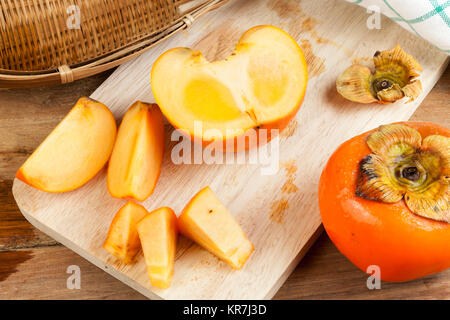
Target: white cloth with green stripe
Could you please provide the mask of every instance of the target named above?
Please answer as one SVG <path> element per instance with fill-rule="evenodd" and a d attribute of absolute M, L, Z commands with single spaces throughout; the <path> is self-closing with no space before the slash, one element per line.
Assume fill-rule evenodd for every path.
<path fill-rule="evenodd" d="M 404 28 L 409 31 L 428 41 L 434 45 L 440 50 L 450 54 L 450 0 L 346 0 L 349 2 L 358 4 L 368 9 L 368 12 L 378 11 L 395 21 Z"/>

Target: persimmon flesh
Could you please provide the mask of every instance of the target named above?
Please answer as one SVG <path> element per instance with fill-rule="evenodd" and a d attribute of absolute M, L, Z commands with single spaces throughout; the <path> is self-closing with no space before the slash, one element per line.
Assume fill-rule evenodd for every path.
<path fill-rule="evenodd" d="M 43 191 L 55 193 L 73 190 L 83 185 L 96 175 L 105 165 L 111 154 L 116 136 L 116 123 L 111 111 L 102 103 L 86 97 L 81 97 L 66 116 L 39 146 L 16 173 L 17 178 L 34 187 Z"/>
<path fill-rule="evenodd" d="M 124 206 L 119 209 L 112 221 L 105 241 L 103 247 L 105 249 L 117 258 L 127 264 L 132 262 L 139 251 L 141 246 L 136 226 L 137 224 L 148 212 L 144 207 L 129 200 Z"/>
<path fill-rule="evenodd" d="M 249 258 L 254 249 L 253 245 L 247 238 L 242 229 L 232 215 L 209 187 L 205 187 L 194 196 L 184 209 L 178 219 L 179 228 L 181 233 L 193 240 L 206 249 L 227 263 L 235 269 L 241 269 Z"/>
<path fill-rule="evenodd" d="M 142 201 L 152 194 L 158 180 L 160 174 L 164 147 L 164 122 L 163 117 L 157 105 L 153 104 L 149 104 L 138 101 L 131 106 L 123 118 L 118 133 L 116 142 L 109 163 L 107 175 L 107 183 L 109 191 L 113 197 L 138 200 Z"/>
<path fill-rule="evenodd" d="M 167 207 L 163 207 L 148 214 L 138 223 L 137 227 L 144 255 L 147 268 L 147 272 L 152 286 L 165 289 L 170 287 L 174 270 L 174 266 L 178 231 L 177 228 L 177 218 L 173 210 Z"/>

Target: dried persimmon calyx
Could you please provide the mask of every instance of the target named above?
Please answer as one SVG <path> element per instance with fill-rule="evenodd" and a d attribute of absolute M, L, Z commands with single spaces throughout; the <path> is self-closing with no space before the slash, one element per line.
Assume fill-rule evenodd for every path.
<path fill-rule="evenodd" d="M 420 64 L 411 56 L 397 45 L 393 49 L 375 53 L 373 60 L 375 71 L 373 72 L 366 66 L 358 64 L 354 64 L 348 68 L 337 78 L 336 85 L 337 91 L 345 98 L 354 102 L 367 103 L 377 102 L 378 103 L 391 103 L 396 101 L 405 97 L 409 97 L 408 102 L 412 101 L 418 97 L 422 91 L 422 86 L 420 80 L 414 79 L 420 75 L 415 71 L 422 71 Z"/>
<path fill-rule="evenodd" d="M 365 157 L 360 161 L 356 191 L 356 195 L 365 199 L 389 203 L 393 203 L 404 200 L 409 209 L 415 214 L 438 221 L 450 222 L 450 138 L 439 135 L 430 135 L 423 139 L 417 130 L 401 124 L 382 126 L 368 136 L 367 143 L 372 153 Z"/>

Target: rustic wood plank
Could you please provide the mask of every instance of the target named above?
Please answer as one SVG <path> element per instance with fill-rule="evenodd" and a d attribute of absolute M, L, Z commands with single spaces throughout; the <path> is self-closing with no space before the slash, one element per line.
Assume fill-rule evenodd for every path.
<path fill-rule="evenodd" d="M 144 297 L 135 291 L 96 267 L 86 260 L 63 246 L 43 247 L 28 250 L 20 250 L 4 252 L 0 252 L 0 299 L 144 299 Z M 71 274 L 65 273 L 70 265 L 77 265 L 80 269 L 81 289 L 67 289 L 67 279 Z"/>
<path fill-rule="evenodd" d="M 0 299 L 144 299 L 144 297 L 118 280 L 93 265 L 70 250 L 61 246 L 4 252 L 0 252 Z M 367 276 L 348 261 L 336 248 L 324 233 L 273 298 L 278 299 L 450 299 L 450 269 L 435 275 L 405 283 L 394 283 L 382 282 L 380 290 L 368 290 L 366 286 Z M 81 273 L 81 290 L 69 290 L 66 286 L 68 275 L 66 271 L 69 265 L 76 265 L 80 267 Z"/>
<path fill-rule="evenodd" d="M 56 244 L 55 242 L 30 225 L 19 212 L 10 192 L 13 175 L 22 162 L 65 114 L 80 95 L 88 95 L 107 77 L 108 73 L 78 81 L 70 85 L 33 89 L 0 90 L 0 175 L 0 251 L 9 250 L 16 248 L 30 248 L 25 250 L 0 252 L 0 298 L 13 298 L 18 299 L 31 298 L 66 299 L 106 298 L 111 299 L 143 298 L 127 286 L 91 264 L 65 247 L 31 248 Z M 366 276 L 341 255 L 324 234 L 310 251 L 275 297 L 276 299 L 323 298 L 357 299 L 362 298 L 395 298 L 402 299 L 439 298 L 450 299 L 449 270 L 441 273 L 405 284 L 382 284 L 382 290 L 368 291 L 365 285 Z M 413 120 L 431 121 L 449 127 L 450 67 L 411 118 Z M 64 285 L 68 275 L 57 265 L 66 266 L 73 264 L 81 266 L 82 273 L 88 276 L 87 281 L 83 281 L 81 290 L 67 290 Z M 337 269 L 330 269 L 334 264 Z"/>
<path fill-rule="evenodd" d="M 384 123 L 408 119 L 441 75 L 448 57 L 423 40 L 408 34 L 393 22 L 385 18 L 382 22 L 384 28 L 376 32 L 366 32 L 366 11 L 343 1 L 332 1 L 333 10 L 325 12 L 317 2 L 282 0 L 277 1 L 259 0 L 255 1 L 231 1 L 216 11 L 206 15 L 194 25 L 119 68 L 90 96 L 107 104 L 118 120 L 134 99 L 153 102 L 150 85 L 150 69 L 156 58 L 169 48 L 179 46 L 200 47 L 219 53 L 235 38 L 254 25 L 269 24 L 280 26 L 292 35 L 303 47 L 306 54 L 310 77 L 308 90 L 303 104 L 293 123 L 299 123 L 291 134 L 272 141 L 271 146 L 280 141 L 279 159 L 281 164 L 292 163 L 299 169 L 293 180 L 299 190 L 288 194 L 282 188 L 288 178 L 283 168 L 272 176 L 261 175 L 258 166 L 247 165 L 223 166 L 219 165 L 179 166 L 170 161 L 170 147 L 165 154 L 161 175 L 154 193 L 142 204 L 150 210 L 169 204 L 178 214 L 193 194 L 206 185 L 210 185 L 235 216 L 257 248 L 243 270 L 236 273 L 198 246 L 179 248 L 187 253 L 177 256 L 173 284 L 168 290 L 160 290 L 150 286 L 142 258 L 136 264 L 125 266 L 113 260 L 101 247 L 112 216 L 124 202 L 111 198 L 105 186 L 105 170 L 81 188 L 65 194 L 50 194 L 39 191 L 17 180 L 14 181 L 13 192 L 22 212 L 33 224 L 87 259 L 147 296 L 171 299 L 227 299 L 270 298 L 285 280 L 294 264 L 299 261 L 299 254 L 320 226 L 320 217 L 316 203 L 318 178 L 322 167 L 334 148 L 349 137 Z M 344 100 L 335 90 L 335 79 L 342 70 L 354 60 L 373 55 L 376 49 L 393 47 L 397 42 L 423 65 L 422 80 L 424 92 L 415 102 L 407 104 L 398 103 L 389 107 L 374 104 L 363 106 Z M 362 39 L 371 45 L 361 45 Z"/>
<path fill-rule="evenodd" d="M 15 202 L 11 191 L 12 185 L 12 180 L 0 180 L 0 251 L 5 250 L 11 250 L 21 248 L 28 248 L 38 246 L 45 246 L 58 244 L 57 242 L 32 226 L 23 216 L 20 212 Z"/>

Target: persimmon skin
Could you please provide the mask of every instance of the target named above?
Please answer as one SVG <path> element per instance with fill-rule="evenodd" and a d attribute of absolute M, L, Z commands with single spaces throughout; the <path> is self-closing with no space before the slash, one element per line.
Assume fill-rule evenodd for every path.
<path fill-rule="evenodd" d="M 403 200 L 392 204 L 366 200 L 355 195 L 359 161 L 372 152 L 366 144 L 366 138 L 374 129 L 344 142 L 333 154 L 326 165 L 322 173 L 319 184 L 319 204 L 323 225 L 329 237 L 342 254 L 365 273 L 368 266 L 375 265 L 380 267 L 380 279 L 387 281 L 398 282 L 409 281 L 442 271 L 450 267 L 450 224 L 422 217 L 411 212 Z M 450 129 L 431 123 L 423 122 L 402 122 L 402 124 L 415 128 L 421 134 L 422 139 L 429 135 L 436 134 L 450 137 Z"/>

